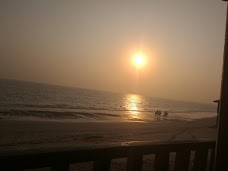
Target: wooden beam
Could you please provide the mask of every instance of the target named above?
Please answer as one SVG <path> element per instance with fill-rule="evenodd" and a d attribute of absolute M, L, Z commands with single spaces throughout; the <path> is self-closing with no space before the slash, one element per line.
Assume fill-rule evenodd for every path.
<path fill-rule="evenodd" d="M 225 43 L 224 47 L 223 62 L 222 84 L 221 87 L 220 105 L 219 114 L 219 120 L 218 135 L 217 142 L 216 155 L 216 159 L 215 170 L 217 171 L 224 170 L 228 170 L 228 166 L 227 162 L 228 156 L 228 133 L 227 135 L 228 129 L 228 17 L 227 15 L 226 24 Z"/>
<path fill-rule="evenodd" d="M 39 168 L 48 167 L 53 167 L 53 170 L 68 170 L 69 164 L 78 163 L 84 162 L 95 161 L 94 167 L 95 166 L 94 170 L 106 170 L 110 167 L 110 163 L 111 159 L 122 158 L 128 158 L 128 170 L 140 170 L 142 166 L 143 155 L 153 154 L 157 154 L 155 163 L 155 167 L 159 170 L 167 170 L 168 166 L 169 154 L 171 152 L 179 152 L 182 150 L 195 150 L 203 148 L 210 149 L 214 149 L 215 144 L 215 140 L 201 140 L 183 141 L 179 140 L 181 141 L 157 142 L 133 144 L 121 146 L 118 144 L 117 146 L 113 145 L 112 146 L 84 147 L 61 149 L 63 148 L 55 148 L 47 150 L 47 149 L 35 151 L 27 151 L 0 153 L 0 170 L 8 171 L 15 170 L 22 170 Z M 188 161 L 187 156 L 189 155 L 185 154 L 183 155 L 186 156 L 183 162 Z M 183 168 L 180 165 L 180 160 L 178 168 Z M 103 168 L 105 169 L 98 169 Z"/>

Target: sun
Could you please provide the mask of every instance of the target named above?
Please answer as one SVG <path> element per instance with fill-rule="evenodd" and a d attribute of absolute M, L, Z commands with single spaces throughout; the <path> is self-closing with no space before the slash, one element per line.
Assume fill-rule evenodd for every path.
<path fill-rule="evenodd" d="M 146 60 L 145 62 L 146 58 L 145 55 L 142 53 L 136 53 L 133 57 L 133 64 L 134 64 L 136 68 L 141 68 L 145 66 Z"/>
<path fill-rule="evenodd" d="M 135 64 L 138 65 L 142 65 L 143 63 L 143 57 L 141 56 L 137 56 L 135 59 Z"/>

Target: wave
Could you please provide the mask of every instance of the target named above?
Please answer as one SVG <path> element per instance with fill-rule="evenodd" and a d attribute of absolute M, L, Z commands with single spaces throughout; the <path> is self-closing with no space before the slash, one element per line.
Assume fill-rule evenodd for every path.
<path fill-rule="evenodd" d="M 30 118 L 49 119 L 55 119 L 59 120 L 68 119 L 104 119 L 107 117 L 119 117 L 119 115 L 115 114 L 102 113 L 82 112 L 66 112 L 52 111 L 48 111 L 42 110 L 44 111 L 36 110 L 17 110 L 14 109 L 10 110 L 1 110 L 0 112 L 0 116 L 4 117 L 5 118 L 26 118 Z"/>
<path fill-rule="evenodd" d="M 167 111 L 170 113 L 195 113 L 206 112 L 210 113 L 212 112 L 216 113 L 216 110 L 214 109 L 206 109 L 208 108 L 200 109 L 174 109 L 162 108 L 144 109 L 133 110 L 120 106 L 115 108 L 113 107 L 108 107 L 90 106 L 75 105 L 61 104 L 46 105 L 32 104 L 13 104 L 9 105 L 3 104 L 5 105 L 0 105 L 1 108 L 6 109 L 13 109 L 11 110 L 17 109 L 30 111 L 35 110 L 41 110 L 41 111 L 45 109 L 49 111 L 56 111 L 66 110 L 76 110 L 101 111 L 123 112 L 132 112 L 132 111 L 144 113 L 145 112 L 150 113 L 154 113 L 156 110 Z"/>

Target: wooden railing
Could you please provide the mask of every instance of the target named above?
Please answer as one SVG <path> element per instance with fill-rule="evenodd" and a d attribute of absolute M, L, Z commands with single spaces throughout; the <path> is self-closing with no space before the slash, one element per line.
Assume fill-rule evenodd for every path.
<path fill-rule="evenodd" d="M 65 149 L 51 149 L 47 151 L 39 151 L 21 152 L 17 154 L 0 154 L 0 170 L 2 171 L 11 170 L 9 171 L 40 168 L 47 167 L 51 167 L 53 171 L 69 171 L 69 165 L 75 163 L 79 163 L 93 161 L 93 171 L 106 171 L 110 169 L 112 159 L 123 158 L 127 158 L 126 171 L 136 171 L 142 170 L 143 155 L 155 154 L 154 167 L 154 171 L 165 171 L 169 170 L 169 158 L 170 154 L 174 152 L 175 156 L 175 160 L 173 169 L 176 171 L 185 171 L 189 170 L 190 163 L 193 163 L 192 170 L 196 171 L 213 170 L 214 162 L 215 141 L 209 140 L 198 140 L 196 141 L 182 141 L 160 142 L 140 143 L 126 144 L 119 146 L 109 146 L 89 147 L 85 147 Z M 194 156 L 190 156 L 193 154 L 192 151 L 194 151 Z M 190 157 L 192 158 L 190 161 Z"/>

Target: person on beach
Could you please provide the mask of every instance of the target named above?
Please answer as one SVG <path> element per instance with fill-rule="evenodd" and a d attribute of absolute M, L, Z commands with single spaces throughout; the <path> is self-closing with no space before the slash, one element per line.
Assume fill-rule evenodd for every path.
<path fill-rule="evenodd" d="M 168 116 L 168 112 L 166 110 L 164 113 L 164 117 L 167 117 Z"/>
<path fill-rule="evenodd" d="M 162 115 L 161 114 L 161 110 L 158 111 L 158 116 Z"/>
<path fill-rule="evenodd" d="M 160 119 L 161 111 L 162 110 L 156 110 L 155 115 L 156 119 Z"/>
<path fill-rule="evenodd" d="M 156 109 L 155 116 L 157 116 L 159 112 L 158 109 L 157 111 Z"/>
<path fill-rule="evenodd" d="M 160 117 L 161 113 L 161 110 L 158 110 L 158 112 L 157 116 Z"/>

